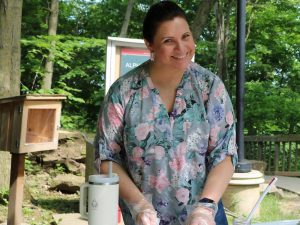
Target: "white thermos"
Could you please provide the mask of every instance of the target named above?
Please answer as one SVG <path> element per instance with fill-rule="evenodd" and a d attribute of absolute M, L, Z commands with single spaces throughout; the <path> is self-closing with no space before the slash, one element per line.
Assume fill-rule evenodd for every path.
<path fill-rule="evenodd" d="M 118 209 L 119 187 L 119 177 L 115 173 L 110 173 L 106 174 L 93 175 L 89 176 L 89 182 L 81 185 L 80 190 L 80 213 L 82 218 L 88 219 L 88 225 L 118 225 Z"/>

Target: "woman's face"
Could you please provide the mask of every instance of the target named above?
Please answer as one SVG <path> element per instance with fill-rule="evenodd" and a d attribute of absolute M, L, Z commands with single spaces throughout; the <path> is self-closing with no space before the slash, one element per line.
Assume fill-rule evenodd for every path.
<path fill-rule="evenodd" d="M 152 43 L 146 42 L 146 44 L 149 50 L 154 53 L 154 61 L 155 65 L 159 65 L 163 68 L 167 68 L 172 70 L 175 69 L 179 71 L 184 72 L 188 66 L 195 52 L 195 45 L 192 34 L 190 30 L 189 26 L 185 19 L 176 16 L 173 20 L 169 20 L 162 23 L 158 27 Z"/>

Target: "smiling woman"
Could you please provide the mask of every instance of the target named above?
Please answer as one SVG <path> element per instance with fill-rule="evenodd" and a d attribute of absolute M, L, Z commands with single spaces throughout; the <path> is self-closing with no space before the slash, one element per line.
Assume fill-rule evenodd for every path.
<path fill-rule="evenodd" d="M 232 105 L 223 83 L 216 75 L 191 61 L 195 51 L 195 45 L 185 13 L 177 4 L 171 1 L 162 1 L 151 6 L 145 17 L 143 25 L 143 34 L 145 43 L 151 54 L 150 60 L 140 65 L 119 78 L 111 87 L 106 96 L 100 112 L 97 129 L 98 133 L 95 140 L 96 154 L 95 164 L 100 173 L 108 173 L 108 161 L 113 161 L 113 172 L 118 174 L 120 178 L 120 203 L 125 224 L 130 225 L 203 225 L 227 225 L 225 213 L 220 199 L 228 184 L 233 173 L 237 159 L 234 117 Z"/>
<path fill-rule="evenodd" d="M 183 73 L 186 69 L 190 63 L 193 56 L 195 52 L 195 44 L 190 30 L 187 22 L 184 18 L 177 17 L 170 21 L 167 21 L 160 25 L 157 30 L 152 42 L 145 40 L 146 45 L 152 54 L 153 56 L 153 62 L 151 78 L 153 79 L 157 76 L 161 79 L 169 79 L 169 76 L 178 76 L 179 82 Z M 161 76 L 159 73 L 163 70 L 168 71 L 168 74 Z"/>

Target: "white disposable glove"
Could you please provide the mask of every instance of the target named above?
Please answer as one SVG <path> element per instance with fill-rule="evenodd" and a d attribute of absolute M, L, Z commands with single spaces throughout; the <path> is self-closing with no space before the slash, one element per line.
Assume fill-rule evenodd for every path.
<path fill-rule="evenodd" d="M 187 219 L 186 225 L 216 225 L 214 218 L 215 214 L 215 213 L 214 209 L 202 205 L 198 205 L 193 209 Z"/>
<path fill-rule="evenodd" d="M 131 212 L 133 218 L 137 225 L 158 225 L 159 221 L 159 220 L 157 217 L 157 213 L 151 203 L 148 202 L 145 198 L 141 198 L 137 203 L 127 203 Z"/>

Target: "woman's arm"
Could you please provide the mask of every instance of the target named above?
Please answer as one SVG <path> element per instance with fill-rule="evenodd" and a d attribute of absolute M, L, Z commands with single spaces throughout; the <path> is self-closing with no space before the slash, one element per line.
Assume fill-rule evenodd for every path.
<path fill-rule="evenodd" d="M 217 203 L 220 199 L 226 188 L 232 176 L 234 169 L 231 160 L 231 156 L 226 156 L 226 158 L 212 169 L 208 175 L 203 191 L 200 198 L 208 198 L 213 200 Z M 199 203 L 192 211 L 188 217 L 186 225 L 201 225 L 205 224 L 208 225 L 216 225 L 214 218 L 217 211 L 217 205 L 210 203 Z"/>
<path fill-rule="evenodd" d="M 133 218 L 138 224 L 145 225 L 157 225 L 157 214 L 151 203 L 148 202 L 140 191 L 133 182 L 129 176 L 123 168 L 117 163 L 113 162 L 112 169 L 114 173 L 118 174 L 119 178 L 119 188 L 120 196 L 127 204 L 129 208 Z M 100 168 L 103 173 L 108 173 L 109 169 L 109 161 L 102 161 Z"/>
<path fill-rule="evenodd" d="M 208 167 L 209 171 L 207 177 L 203 190 L 201 194 L 201 198 L 208 198 L 213 200 L 217 203 L 223 195 L 234 172 L 234 167 L 237 161 L 237 148 L 236 143 L 235 120 L 233 108 L 230 98 L 223 83 L 219 77 L 215 76 L 210 89 L 207 105 L 207 116 L 211 127 L 209 139 L 207 160 L 208 158 Z"/>
<path fill-rule="evenodd" d="M 120 197 L 127 202 L 132 203 L 137 203 L 143 196 L 139 189 L 137 187 L 133 182 L 125 170 L 118 164 L 114 162 L 112 162 L 113 166 L 112 167 L 113 173 L 114 173 L 118 174 L 119 178 L 119 189 Z M 100 169 L 101 173 L 108 173 L 109 169 L 109 161 L 102 161 L 101 164 Z"/>
<path fill-rule="evenodd" d="M 208 198 L 213 200 L 217 203 L 220 199 L 225 191 L 234 172 L 234 168 L 231 160 L 231 156 L 227 156 L 224 160 L 214 167 L 212 169 L 209 173 L 205 184 L 204 189 L 201 194 L 201 198 Z"/>

